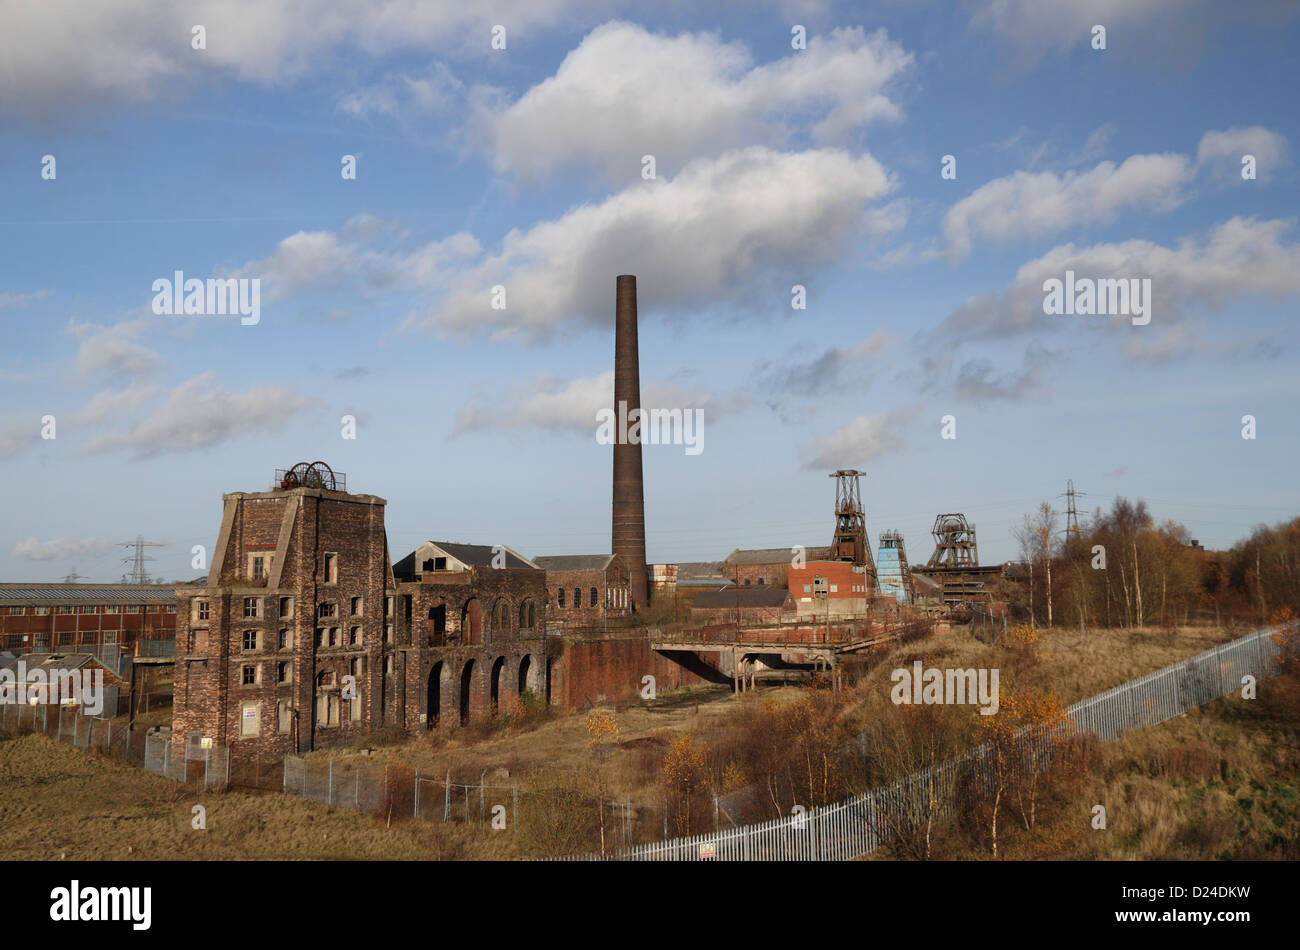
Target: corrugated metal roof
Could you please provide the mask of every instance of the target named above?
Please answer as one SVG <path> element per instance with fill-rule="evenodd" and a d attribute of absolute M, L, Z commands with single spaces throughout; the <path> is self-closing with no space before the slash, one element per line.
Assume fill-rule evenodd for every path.
<path fill-rule="evenodd" d="M 128 602 L 143 603 L 176 601 L 173 586 L 145 585 L 125 585 L 23 584 L 7 583 L 0 585 L 0 601 L 50 602 L 117 603 Z"/>

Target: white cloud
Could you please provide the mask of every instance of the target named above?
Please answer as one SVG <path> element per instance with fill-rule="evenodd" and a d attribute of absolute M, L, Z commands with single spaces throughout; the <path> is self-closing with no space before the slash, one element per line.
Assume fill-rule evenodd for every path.
<path fill-rule="evenodd" d="M 815 359 L 799 362 L 784 361 L 776 365 L 765 364 L 761 388 L 783 394 L 814 395 L 845 387 L 847 376 L 856 373 L 858 382 L 863 384 L 855 391 L 860 391 L 869 385 L 870 377 L 867 372 L 867 363 L 880 358 L 897 340 L 896 335 L 884 330 L 878 330 L 855 345 L 830 347 Z M 877 366 L 871 375 L 876 375 L 882 370 Z"/>
<path fill-rule="evenodd" d="M 399 120 L 404 120 L 416 114 L 441 114 L 450 111 L 465 97 L 465 87 L 444 63 L 434 61 L 422 74 L 401 73 L 386 78 L 381 82 L 362 86 L 342 98 L 339 103 L 340 109 L 351 116 L 365 118 L 380 115 Z"/>
<path fill-rule="evenodd" d="M 89 110 L 108 102 L 155 99 L 173 93 L 192 80 L 217 76 L 269 84 L 295 79 L 336 66 L 335 48 L 351 46 L 370 56 L 434 48 L 462 55 L 490 56 L 491 26 L 508 25 L 508 42 L 517 43 L 533 28 L 569 23 L 574 16 L 586 20 L 604 6 L 591 0 L 498 0 L 489 7 L 457 0 L 372 0 L 362 11 L 350 0 L 205 0 L 181 5 L 168 0 L 101 0 L 69 10 L 64 4 L 19 0 L 0 0 L 0 62 L 5 62 L 5 81 L 0 84 L 0 112 L 16 112 L 43 118 L 65 109 Z M 206 27 L 206 50 L 191 49 L 191 29 L 196 23 Z"/>
<path fill-rule="evenodd" d="M 138 383 L 133 383 L 127 388 L 115 391 L 109 390 L 101 391 L 91 398 L 72 418 L 73 423 L 83 425 L 94 425 L 135 408 L 162 392 L 157 386 Z"/>
<path fill-rule="evenodd" d="M 463 406 L 458 416 L 455 434 L 473 430 L 538 428 L 596 433 L 596 411 L 613 406 L 614 372 L 610 370 L 594 376 L 576 378 L 567 382 L 557 376 L 543 375 L 511 387 L 504 400 L 494 396 L 492 405 L 502 404 L 505 408 L 489 409 L 478 400 L 472 400 Z M 748 396 L 742 392 L 723 397 L 702 388 L 686 389 L 668 385 L 652 383 L 642 387 L 641 403 L 644 408 L 701 409 L 712 419 L 744 409 L 749 403 Z"/>
<path fill-rule="evenodd" d="M 1152 282 L 1152 326 L 1176 322 L 1189 312 L 1221 307 L 1226 301 L 1256 294 L 1283 297 L 1300 295 L 1300 243 L 1284 243 L 1283 236 L 1295 222 L 1235 217 L 1202 235 L 1186 238 L 1175 247 L 1166 247 L 1143 239 L 1081 247 L 1071 244 L 1058 246 L 1020 268 L 1013 283 L 999 293 L 989 293 L 970 298 L 945 319 L 930 336 L 932 345 L 948 347 L 963 340 L 1002 338 L 1056 329 L 1072 321 L 1101 322 L 1105 319 L 1044 315 L 1042 282 L 1050 278 L 1062 279 L 1067 270 L 1073 270 L 1078 278 L 1150 278 Z M 1117 322 L 1128 327 L 1129 317 L 1120 317 Z"/>
<path fill-rule="evenodd" d="M 1218 178 L 1241 182 L 1242 157 L 1248 154 L 1255 156 L 1258 181 L 1268 181 L 1285 160 L 1287 149 L 1286 139 L 1279 134 L 1261 126 L 1249 127 L 1207 132 L 1200 141 L 1197 153 L 1197 167 L 1206 169 Z"/>
<path fill-rule="evenodd" d="M 336 231 L 300 231 L 281 240 L 268 257 L 247 263 L 236 272 L 235 276 L 263 279 L 268 300 L 282 299 L 299 293 L 337 290 L 351 279 L 361 279 L 370 287 L 433 288 L 450 277 L 459 266 L 481 254 L 481 247 L 471 235 L 462 232 L 406 250 L 368 247 L 366 243 L 397 229 L 390 223 L 364 214 L 351 219 Z"/>
<path fill-rule="evenodd" d="M 950 255 L 955 258 L 969 255 L 974 242 L 984 238 L 1000 242 L 1055 233 L 1069 228 L 1111 221 L 1122 211 L 1136 209 L 1169 210 L 1181 201 L 1180 189 L 1192 178 L 1192 165 L 1186 157 L 1175 154 L 1134 155 L 1119 165 L 1106 161 L 1085 172 L 1018 172 L 982 185 L 951 208 L 944 218 L 943 231 Z"/>
<path fill-rule="evenodd" d="M 155 410 L 120 432 L 102 434 L 87 446 L 92 453 L 122 449 L 134 450 L 135 458 L 147 458 L 170 452 L 179 452 L 209 447 L 246 434 L 275 434 L 291 418 L 314 402 L 278 385 L 272 384 L 242 392 L 228 392 L 214 383 L 216 373 L 209 371 L 179 384 Z"/>
<path fill-rule="evenodd" d="M 32 302 L 40 300 L 49 296 L 51 291 L 43 289 L 35 292 L 24 294 L 17 294 L 9 292 L 0 292 L 0 309 L 11 307 L 23 307 Z"/>
<path fill-rule="evenodd" d="M 916 415 L 918 407 L 909 408 L 861 416 L 842 428 L 818 439 L 801 454 L 805 457 L 804 468 L 818 470 L 846 468 L 864 464 L 872 459 L 901 450 L 906 442 L 903 432 L 907 423 Z"/>
<path fill-rule="evenodd" d="M 77 557 L 102 555 L 112 550 L 116 544 L 109 539 L 91 538 L 82 539 L 63 537 L 39 542 L 34 536 L 16 544 L 10 556 L 26 560 L 37 561 L 62 560 Z"/>
<path fill-rule="evenodd" d="M 607 325 L 612 321 L 614 275 L 636 273 L 642 308 L 697 308 L 744 301 L 769 307 L 777 294 L 788 303 L 789 287 L 839 259 L 850 241 L 871 227 L 866 205 L 894 187 L 883 168 L 869 154 L 856 157 L 835 148 L 789 154 L 753 147 L 690 163 L 673 179 L 640 183 L 599 203 L 580 206 L 551 221 L 507 233 L 499 252 L 462 272 L 441 304 L 415 324 L 452 333 L 492 332 L 495 337 L 541 338 L 561 326 L 581 323 Z M 491 288 L 497 284 L 507 288 L 507 308 L 492 309 Z"/>
<path fill-rule="evenodd" d="M 970 23 L 973 31 L 992 33 L 1025 67 L 1049 55 L 1083 49 L 1091 53 L 1092 27 L 1100 23 L 1107 28 L 1107 49 L 1094 54 L 1111 57 L 1120 54 L 1149 64 L 1154 58 L 1174 58 L 1186 62 L 1196 59 L 1208 39 L 1220 36 L 1230 24 L 1241 22 L 1281 23 L 1295 16 L 1297 9 L 1289 0 L 1256 0 L 1246 3 L 1225 3 L 1220 0 L 1144 0 L 1138 4 L 1129 0 L 990 0 L 976 4 Z"/>
<path fill-rule="evenodd" d="M 615 183 L 640 178 L 642 155 L 654 154 L 659 174 L 675 174 L 688 159 L 745 144 L 786 145 L 797 130 L 806 129 L 818 144 L 836 143 L 848 132 L 877 120 L 898 118 L 899 109 L 886 92 L 911 65 L 914 59 L 880 30 L 867 35 L 861 28 L 837 29 L 827 35 L 809 37 L 807 49 L 758 67 L 740 43 L 725 43 L 715 34 L 658 35 L 632 23 L 610 22 L 592 31 L 564 60 L 555 73 L 507 106 L 493 90 L 476 90 L 469 138 L 488 154 L 497 169 L 525 178 L 541 177 L 567 164 L 594 165 Z"/>
<path fill-rule="evenodd" d="M 136 341 L 136 337 L 149 328 L 149 323 L 141 318 L 107 326 L 71 321 L 67 331 L 80 340 L 75 362 L 76 371 L 83 377 L 103 372 L 132 376 L 148 374 L 161 367 L 162 358 L 154 351 Z"/>
<path fill-rule="evenodd" d="M 1071 159 L 1070 164 L 1075 165 L 1087 164 L 1101 159 L 1118 128 L 1111 122 L 1106 122 L 1093 131 L 1089 136 L 1080 152 Z"/>

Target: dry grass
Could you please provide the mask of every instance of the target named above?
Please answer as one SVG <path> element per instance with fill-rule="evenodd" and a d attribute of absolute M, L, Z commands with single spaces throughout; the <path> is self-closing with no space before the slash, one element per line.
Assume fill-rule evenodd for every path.
<path fill-rule="evenodd" d="M 400 820 L 389 828 L 378 818 L 277 794 L 200 791 L 36 736 L 0 743 L 0 824 L 5 827 L 8 858 L 274 858 L 505 859 L 538 853 L 541 842 L 480 827 Z M 919 658 L 928 666 L 999 667 L 1004 692 L 1027 686 L 1052 689 L 1066 704 L 1231 639 L 1228 631 L 1200 628 L 1175 631 L 1090 631 L 1082 641 L 1076 629 L 1043 633 L 1036 658 L 978 642 L 961 628 L 929 640 L 878 651 L 858 665 L 855 684 L 842 697 L 845 730 L 860 729 L 888 699 L 890 670 Z M 1105 794 L 1122 805 L 1112 816 L 1110 840 L 1130 842 L 1105 855 L 1086 851 L 1099 843 L 1056 822 L 1050 802 L 1041 835 L 1006 845 L 1029 856 L 1085 857 L 1173 855 L 1228 840 L 1223 831 L 1243 785 L 1204 788 L 1202 811 L 1206 843 L 1189 838 L 1179 775 L 1197 775 L 1226 759 L 1230 769 L 1264 770 L 1257 756 L 1280 756 L 1290 763 L 1291 778 L 1258 805 L 1266 815 L 1294 795 L 1294 741 L 1287 752 L 1243 735 L 1229 742 L 1230 734 L 1172 739 L 1148 771 L 1135 767 L 1129 775 L 1117 760 L 1105 786 L 1090 787 L 1080 801 Z M 440 731 L 378 747 L 366 758 L 357 750 L 320 751 L 308 757 L 316 762 L 394 764 L 467 783 L 500 769 L 489 784 L 530 786 L 558 796 L 567 786 L 590 792 L 595 772 L 583 712 L 519 724 Z M 781 702 L 804 695 L 802 687 L 766 688 L 737 700 L 725 686 L 662 693 L 654 703 L 624 702 L 614 707 L 621 740 L 599 764 L 606 798 L 650 806 L 661 802 L 660 770 L 665 751 L 675 737 L 691 731 L 702 746 L 735 735 L 759 698 Z M 192 831 L 190 807 L 197 803 L 207 807 L 208 831 Z M 951 856 L 961 853 L 960 835 L 953 836 Z M 1182 728 L 1193 716 L 1159 728 Z M 1254 832 L 1261 842 L 1269 825 L 1265 822 Z M 521 804 L 521 820 L 527 823 L 530 806 Z M 978 845 L 959 856 L 979 857 Z M 1213 757 L 1204 748 L 1224 748 Z"/>

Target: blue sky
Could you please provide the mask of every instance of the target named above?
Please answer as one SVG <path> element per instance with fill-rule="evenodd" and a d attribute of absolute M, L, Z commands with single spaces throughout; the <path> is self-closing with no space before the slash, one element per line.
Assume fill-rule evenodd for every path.
<path fill-rule="evenodd" d="M 704 452 L 645 447 L 648 555 L 652 561 L 719 559 L 733 548 L 828 542 L 835 466 L 861 467 L 869 533 L 901 529 L 913 561 L 928 558 L 935 514 L 962 510 L 977 526 L 985 561 L 1016 556 L 1010 528 L 1073 477 L 1086 511 L 1120 494 L 1148 498 L 1157 517 L 1178 519 L 1209 547 L 1299 511 L 1295 308 L 1300 284 L 1294 91 L 1300 12 L 1287 3 L 1148 2 L 603 4 L 558 0 L 486 6 L 389 0 L 358 9 L 340 2 L 175 5 L 133 0 L 62 14 L 53 4 L 0 2 L 0 54 L 13 66 L 0 89 L 0 469 L 5 483 L 0 577 L 118 579 L 122 541 L 140 534 L 166 543 L 151 566 L 166 579 L 190 577 L 190 547 L 215 543 L 222 491 L 266 489 L 276 468 L 320 458 L 347 474 L 349 489 L 385 496 L 394 558 L 428 538 L 507 544 L 529 555 L 608 550 L 610 449 L 595 442 L 595 411 L 610 400 L 614 276 L 639 275 L 643 403 L 705 412 Z M 1042 281 L 1069 269 L 1084 277 L 1152 280 L 1152 320 L 1043 314 Z M 261 319 L 152 313 L 152 282 L 174 273 L 260 280 Z M 943 415 L 957 417 L 957 439 L 940 439 Z M 807 309 L 791 309 L 792 285 L 807 287 Z M 341 438 L 342 415 L 357 417 L 357 439 Z M 1244 414 L 1256 416 L 1257 439 L 1240 438 Z M 356 156 L 356 180 L 340 176 L 342 156 Z M 40 438 L 44 415 L 56 416 L 57 438 Z M 507 288 L 504 311 L 488 304 L 496 284 Z M 956 179 L 941 178 L 942 156 L 956 158 Z M 1242 179 L 1241 156 L 1254 156 L 1257 177 Z M 1106 49 L 1093 49 L 1093 25 L 1106 26 Z M 204 26 L 206 49 L 191 48 L 193 25 Z M 42 156 L 55 156 L 56 178 L 42 178 Z"/>

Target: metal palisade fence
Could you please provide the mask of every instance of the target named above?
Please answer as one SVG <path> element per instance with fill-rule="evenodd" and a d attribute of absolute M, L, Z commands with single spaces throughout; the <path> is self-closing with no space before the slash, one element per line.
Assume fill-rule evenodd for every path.
<path fill-rule="evenodd" d="M 979 792 L 989 792 L 995 780 L 995 753 L 986 745 L 973 751 L 838 804 L 810 809 L 805 813 L 736 828 L 649 843 L 606 853 L 604 860 L 647 861 L 802 861 L 851 860 L 864 856 L 895 837 L 899 830 L 954 816 L 958 801 L 957 791 L 963 781 Z M 1246 674 L 1261 679 L 1272 674 L 1281 649 L 1269 630 L 1260 630 L 1073 704 L 1065 711 L 1072 727 L 1110 742 L 1128 729 L 1157 725 L 1237 690 Z M 1050 751 L 1060 730 L 1019 734 L 1020 760 Z M 553 859 L 571 861 L 600 861 L 600 854 L 584 854 Z"/>

